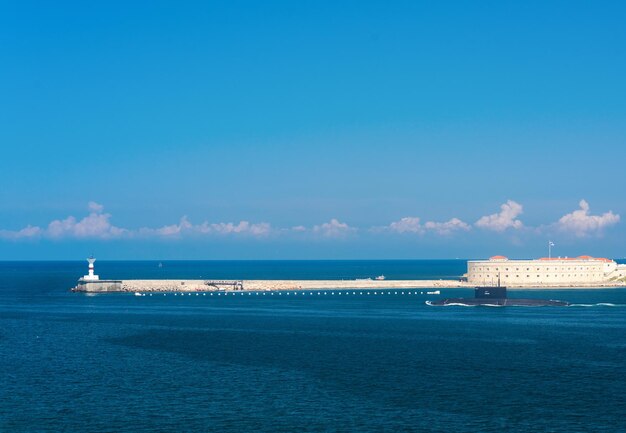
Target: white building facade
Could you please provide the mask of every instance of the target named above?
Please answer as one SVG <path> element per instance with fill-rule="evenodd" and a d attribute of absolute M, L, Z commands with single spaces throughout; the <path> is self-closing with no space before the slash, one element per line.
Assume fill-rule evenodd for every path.
<path fill-rule="evenodd" d="M 529 260 L 511 260 L 503 256 L 494 256 L 487 260 L 476 260 L 468 261 L 467 279 L 469 283 L 476 285 L 495 286 L 499 284 L 503 286 L 547 286 L 570 285 L 582 285 L 598 283 L 603 283 L 626 276 L 626 265 L 618 265 L 615 261 L 604 258 L 596 258 L 589 256 L 582 256 L 574 258 L 544 258 Z"/>

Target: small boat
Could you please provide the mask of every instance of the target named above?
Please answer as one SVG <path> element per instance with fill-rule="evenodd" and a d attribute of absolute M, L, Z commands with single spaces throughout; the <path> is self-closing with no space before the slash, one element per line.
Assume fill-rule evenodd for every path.
<path fill-rule="evenodd" d="M 139 292 L 135 292 L 134 295 L 135 296 L 143 296 L 143 294 Z"/>
<path fill-rule="evenodd" d="M 436 290 L 434 291 L 428 291 L 427 294 L 430 295 L 437 295 L 441 294 L 440 290 Z"/>
<path fill-rule="evenodd" d="M 385 276 L 381 274 L 382 275 L 380 275 L 376 277 L 375 276 L 375 280 L 376 280 L 380 281 L 385 280 L 386 277 Z"/>

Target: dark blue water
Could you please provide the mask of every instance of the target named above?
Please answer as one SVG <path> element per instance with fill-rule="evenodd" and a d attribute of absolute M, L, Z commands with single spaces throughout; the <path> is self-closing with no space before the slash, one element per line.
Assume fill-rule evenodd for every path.
<path fill-rule="evenodd" d="M 453 296 L 472 296 L 468 289 L 442 289 L 441 296 L 420 294 L 420 290 L 348 291 L 217 296 L 137 296 L 119 294 L 87 296 L 66 291 L 86 269 L 84 262 L 0 262 L 0 431 L 285 431 L 402 431 L 473 432 L 480 431 L 625 432 L 626 346 L 626 290 L 514 292 L 514 296 L 564 299 L 581 305 L 563 308 L 428 307 L 425 300 Z M 363 278 L 384 274 L 389 278 L 449 278 L 464 273 L 464 261 L 315 262 L 164 262 L 160 269 L 155 262 L 96 262 L 97 273 L 108 278 Z"/>

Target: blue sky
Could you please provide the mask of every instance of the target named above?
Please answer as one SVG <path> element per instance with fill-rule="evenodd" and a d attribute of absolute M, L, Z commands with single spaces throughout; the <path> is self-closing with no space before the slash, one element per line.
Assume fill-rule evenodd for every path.
<path fill-rule="evenodd" d="M 27 2 L 0 3 L 0 259 L 73 259 L 93 253 L 102 258 L 166 259 L 171 258 L 399 258 L 484 257 L 497 253 L 519 258 L 544 255 L 548 238 L 556 241 L 555 254 L 626 257 L 626 202 L 624 193 L 626 153 L 626 5 L 622 2 L 246 2 L 47 3 Z"/>

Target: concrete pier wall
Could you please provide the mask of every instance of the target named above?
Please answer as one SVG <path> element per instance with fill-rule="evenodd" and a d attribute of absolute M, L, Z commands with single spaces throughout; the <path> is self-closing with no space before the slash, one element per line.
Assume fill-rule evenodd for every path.
<path fill-rule="evenodd" d="M 118 292 L 122 291 L 122 280 L 109 280 L 87 281 L 80 279 L 77 284 L 73 291 L 80 292 Z"/>

